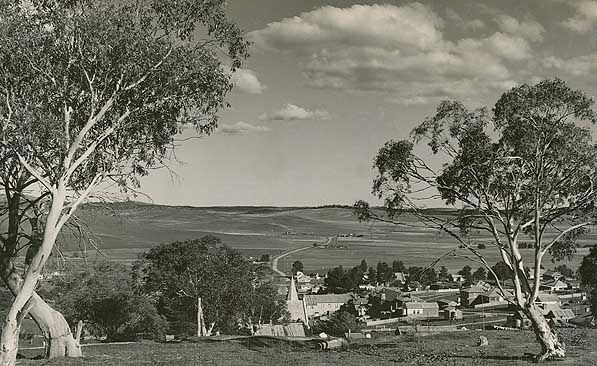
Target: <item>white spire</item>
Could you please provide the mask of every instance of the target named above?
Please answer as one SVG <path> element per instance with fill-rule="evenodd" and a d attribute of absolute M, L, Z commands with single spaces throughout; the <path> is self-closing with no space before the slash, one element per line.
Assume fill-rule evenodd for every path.
<path fill-rule="evenodd" d="M 291 276 L 291 280 L 290 285 L 287 296 L 287 301 L 297 301 L 299 300 L 294 279 L 294 276 Z"/>

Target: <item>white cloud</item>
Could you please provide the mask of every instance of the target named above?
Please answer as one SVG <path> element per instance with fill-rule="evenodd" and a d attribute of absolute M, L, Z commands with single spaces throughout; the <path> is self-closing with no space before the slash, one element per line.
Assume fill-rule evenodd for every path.
<path fill-rule="evenodd" d="M 451 8 L 446 9 L 446 16 L 450 22 L 459 28 L 465 31 L 477 31 L 482 30 L 486 28 L 485 22 L 479 19 L 466 20 Z"/>
<path fill-rule="evenodd" d="M 427 100 L 442 97 L 475 97 L 512 84 L 520 62 L 526 62 L 534 55 L 530 42 L 540 41 L 544 31 L 541 25 L 531 20 L 521 21 L 511 17 L 492 14 L 492 19 L 498 19 L 499 31 L 492 34 L 454 40 L 445 39 L 443 33 L 444 21 L 427 6 L 415 2 L 404 6 L 382 5 L 357 5 L 347 8 L 323 7 L 269 24 L 264 28 L 250 33 L 248 37 L 263 49 L 288 53 L 299 60 L 309 85 L 313 87 L 383 93 L 386 98 L 403 100 L 405 104 L 423 103 Z M 460 17 L 456 12 L 447 13 L 448 18 Z M 485 23 L 480 21 L 473 27 L 485 27 Z"/>
<path fill-rule="evenodd" d="M 279 120 L 283 121 L 304 120 L 325 120 L 331 118 L 328 112 L 324 110 L 311 110 L 303 108 L 293 104 L 287 104 L 281 109 L 272 113 L 266 113 L 258 117 L 263 120 Z"/>
<path fill-rule="evenodd" d="M 349 8 L 339 8 L 327 6 L 289 18 L 285 18 L 278 22 L 269 23 L 266 28 L 248 33 L 249 39 L 262 48 L 279 50 L 297 48 L 315 49 L 338 44 L 353 46 L 388 47 L 392 48 L 397 44 L 406 45 L 418 49 L 428 49 L 433 47 L 443 38 L 440 29 L 443 21 L 426 6 L 419 3 L 412 3 L 401 7 L 389 5 L 355 5 Z"/>
<path fill-rule="evenodd" d="M 231 80 L 235 87 L 234 91 L 235 90 L 246 93 L 251 94 L 260 94 L 264 91 L 265 87 L 259 80 L 256 73 L 249 69 L 239 69 L 232 73 Z"/>
<path fill-rule="evenodd" d="M 256 126 L 242 121 L 231 125 L 227 124 L 223 124 L 218 128 L 218 132 L 222 134 L 231 135 L 237 135 L 244 134 L 252 132 L 268 132 L 272 130 L 268 127 L 262 126 Z"/>
<path fill-rule="evenodd" d="M 587 78 L 587 77 L 594 78 L 597 76 L 597 52 L 592 54 L 564 59 L 552 56 L 548 57 L 543 60 L 543 65 L 548 69 L 552 69 L 573 76 Z"/>
<path fill-rule="evenodd" d="M 582 1 L 568 2 L 574 7 L 575 11 L 574 16 L 562 22 L 563 26 L 573 31 L 580 33 L 589 33 L 597 24 L 597 1 L 593 0 L 580 0 Z"/>
<path fill-rule="evenodd" d="M 535 21 L 531 20 L 521 21 L 511 16 L 503 14 L 497 16 L 496 20 L 501 31 L 509 34 L 516 35 L 534 42 L 538 42 L 544 40 L 542 35 L 545 31 L 543 26 Z"/>

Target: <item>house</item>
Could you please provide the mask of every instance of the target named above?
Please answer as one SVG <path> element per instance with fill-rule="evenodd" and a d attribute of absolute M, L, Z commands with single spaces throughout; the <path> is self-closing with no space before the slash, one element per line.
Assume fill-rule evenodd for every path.
<path fill-rule="evenodd" d="M 575 315 L 576 316 L 584 314 L 591 311 L 591 309 L 590 304 L 587 303 L 583 301 L 579 302 L 568 301 L 568 302 L 563 303 L 561 307 L 563 309 L 570 309 Z"/>
<path fill-rule="evenodd" d="M 459 309 L 456 308 L 452 306 L 447 306 L 449 307 L 446 307 L 442 310 L 443 314 L 443 318 L 446 320 L 459 320 L 463 319 L 463 312 Z"/>
<path fill-rule="evenodd" d="M 457 274 L 451 274 L 452 280 L 454 282 L 462 283 L 466 281 L 465 280 L 464 276 Z"/>
<path fill-rule="evenodd" d="M 461 305 L 466 307 L 471 305 L 474 300 L 480 295 L 490 290 L 491 286 L 483 281 L 479 281 L 478 283 L 468 288 L 462 289 L 460 293 Z"/>
<path fill-rule="evenodd" d="M 482 304 L 493 304 L 497 305 L 504 304 L 504 302 L 515 297 L 509 292 L 505 290 L 503 295 L 499 289 L 495 288 L 491 288 L 490 290 L 478 295 L 476 299 L 470 304 L 474 306 Z"/>
<path fill-rule="evenodd" d="M 548 270 L 543 273 L 543 278 L 541 278 L 545 281 L 549 281 L 558 280 L 564 277 L 560 272 L 553 270 Z"/>
<path fill-rule="evenodd" d="M 370 317 L 366 314 L 369 308 L 369 302 L 367 298 L 359 297 L 360 298 L 355 298 L 348 301 L 347 304 L 348 305 L 353 307 L 359 319 L 365 319 Z"/>
<path fill-rule="evenodd" d="M 436 301 L 440 309 L 444 309 L 448 307 L 456 307 L 460 305 L 458 302 L 459 298 L 455 300 L 454 300 L 447 298 L 441 298 L 443 299 L 439 299 Z"/>
<path fill-rule="evenodd" d="M 546 292 L 541 292 L 537 298 L 536 303 L 539 307 L 545 310 L 547 307 L 552 306 L 560 306 L 561 302 L 558 296 L 554 294 L 544 293 Z"/>
<path fill-rule="evenodd" d="M 565 282 L 559 279 L 552 279 L 541 284 L 540 289 L 542 291 L 546 291 L 550 293 L 558 292 L 559 291 L 563 291 L 569 288 L 569 285 Z"/>
<path fill-rule="evenodd" d="M 395 281 L 399 282 L 403 284 L 406 283 L 406 275 L 402 272 L 396 272 L 395 271 L 394 276 Z"/>
<path fill-rule="evenodd" d="M 402 308 L 402 316 L 417 318 L 439 318 L 439 307 L 437 303 L 425 302 L 405 302 Z"/>
<path fill-rule="evenodd" d="M 353 294 L 349 293 L 347 294 L 335 294 L 313 295 L 305 295 L 303 299 L 305 305 L 306 313 L 308 318 L 317 317 L 324 315 L 329 315 L 335 312 L 344 304 L 353 298 Z"/>
<path fill-rule="evenodd" d="M 382 301 L 395 301 L 399 298 L 401 297 L 402 293 L 400 290 L 384 287 L 378 291 L 379 296 Z"/>
<path fill-rule="evenodd" d="M 550 309 L 545 316 L 545 317 L 549 322 L 550 320 L 555 323 L 564 322 L 568 322 L 575 317 L 575 316 L 571 309 L 563 309 L 560 308 L 556 309 Z"/>

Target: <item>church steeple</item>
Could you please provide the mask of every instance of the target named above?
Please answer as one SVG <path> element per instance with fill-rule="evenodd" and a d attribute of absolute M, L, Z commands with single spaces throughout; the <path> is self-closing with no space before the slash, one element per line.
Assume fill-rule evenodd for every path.
<path fill-rule="evenodd" d="M 287 301 L 299 301 L 298 294 L 296 288 L 295 282 L 294 280 L 294 276 L 291 276 L 291 280 L 290 285 L 287 296 Z"/>

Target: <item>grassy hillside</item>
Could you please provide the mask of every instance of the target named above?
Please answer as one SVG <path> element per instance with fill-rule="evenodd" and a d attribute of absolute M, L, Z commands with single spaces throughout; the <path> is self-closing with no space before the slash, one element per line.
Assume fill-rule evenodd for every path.
<path fill-rule="evenodd" d="M 111 259 L 132 260 L 142 251 L 158 244 L 181 240 L 197 238 L 207 234 L 216 235 L 229 245 L 249 255 L 258 256 L 265 253 L 275 254 L 293 248 L 311 245 L 315 242 L 324 242 L 329 236 L 356 234 L 363 237 L 339 237 L 340 248 L 314 249 L 302 251 L 281 261 L 282 268 L 288 268 L 294 260 L 302 260 L 307 270 L 320 271 L 339 265 L 355 266 L 363 257 L 371 264 L 383 261 L 402 260 L 407 265 L 425 265 L 457 246 L 452 238 L 444 234 L 419 226 L 414 216 L 406 215 L 400 219 L 407 224 L 399 226 L 384 224 L 371 225 L 357 222 L 350 208 L 345 207 L 299 208 L 259 207 L 208 207 L 204 208 L 164 206 L 136 203 L 119 203 L 106 206 L 85 205 L 79 215 L 87 222 L 97 238 L 103 253 Z M 464 259 L 453 257 L 444 259 L 440 264 L 456 271 L 468 262 Z M 72 255 L 79 244 L 67 236 L 62 238 L 62 250 Z M 579 250 L 571 265 L 575 266 L 589 250 L 585 248 Z M 497 253 L 488 248 L 486 252 L 491 264 L 499 260 Z M 594 242 L 594 235 L 589 235 L 581 240 L 582 245 Z M 529 259 L 533 256 L 531 250 L 523 250 L 523 255 Z M 450 211 L 440 210 L 434 214 L 449 215 Z M 547 258 L 545 267 L 552 267 Z M 480 236 L 477 240 L 488 240 Z"/>
<path fill-rule="evenodd" d="M 108 365 L 130 366 L 135 365 L 212 365 L 216 366 L 275 365 L 317 366 L 330 365 L 358 366 L 365 365 L 414 365 L 449 366 L 530 365 L 530 353 L 538 352 L 538 345 L 534 342 L 532 333 L 525 331 L 517 332 L 489 331 L 460 331 L 456 333 L 446 333 L 427 337 L 395 336 L 354 344 L 348 350 L 322 352 L 300 349 L 291 349 L 286 346 L 250 349 L 237 342 L 211 342 L 172 344 L 145 343 L 129 345 L 115 345 L 86 347 L 84 351 L 85 357 L 79 360 L 20 360 L 20 366 L 85 366 Z M 586 366 L 597 365 L 597 352 L 594 347 L 597 331 L 569 330 L 562 334 L 567 346 L 568 356 L 566 360 L 545 363 L 547 365 L 581 365 Z M 489 339 L 489 346 L 485 348 L 475 347 L 480 333 Z M 35 351 L 25 351 L 28 356 L 36 355 Z"/>

